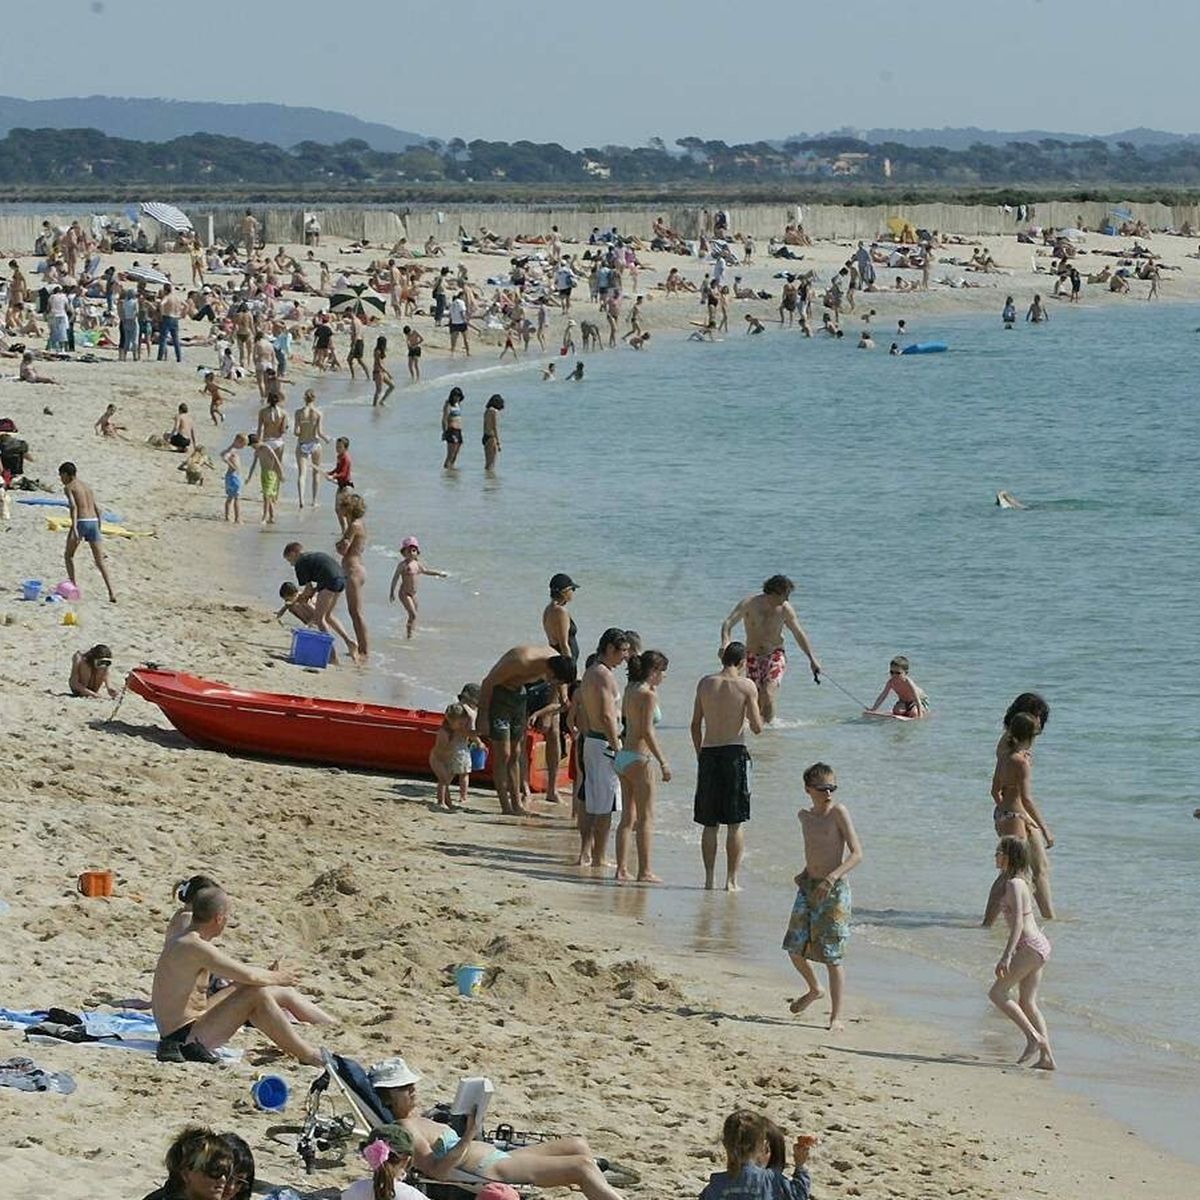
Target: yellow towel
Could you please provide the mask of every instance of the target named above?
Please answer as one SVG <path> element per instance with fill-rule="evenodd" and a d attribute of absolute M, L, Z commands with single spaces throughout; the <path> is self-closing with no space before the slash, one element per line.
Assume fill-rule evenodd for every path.
<path fill-rule="evenodd" d="M 157 535 L 152 531 L 138 531 L 130 530 L 121 525 L 102 522 L 101 531 L 104 536 L 125 538 L 152 537 Z M 69 517 L 52 516 L 47 518 L 47 529 L 52 532 L 65 532 L 70 528 L 71 522 Z"/>

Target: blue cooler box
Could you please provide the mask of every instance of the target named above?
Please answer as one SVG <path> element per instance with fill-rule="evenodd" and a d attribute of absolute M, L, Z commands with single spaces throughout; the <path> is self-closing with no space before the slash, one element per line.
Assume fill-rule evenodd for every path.
<path fill-rule="evenodd" d="M 291 660 L 294 664 L 308 667 L 323 668 L 329 666 L 334 650 L 334 638 L 330 634 L 309 629 L 296 629 L 292 634 Z"/>

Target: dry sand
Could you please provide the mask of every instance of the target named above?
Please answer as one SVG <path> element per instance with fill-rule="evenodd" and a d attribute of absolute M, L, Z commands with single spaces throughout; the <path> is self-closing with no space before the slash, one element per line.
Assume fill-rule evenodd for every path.
<path fill-rule="evenodd" d="M 288 637 L 261 602 L 264 586 L 232 576 L 218 473 L 202 489 L 185 486 L 176 456 L 146 446 L 147 433 L 165 430 L 180 399 L 200 400 L 194 366 L 212 355 L 191 350 L 183 366 L 47 364 L 62 388 L 0 383 L 0 416 L 13 416 L 36 454 L 28 473 L 53 483 L 58 461 L 73 457 L 103 504 L 156 537 L 107 543 L 119 605 L 104 604 L 86 548 L 79 553 L 80 626 L 61 626 L 62 607 L 22 603 L 11 589 L 28 576 L 58 581 L 63 534 L 47 532 L 44 511 L 18 505 L 0 532 L 5 594 L 0 601 L 0 718 L 7 766 L 2 840 L 0 1005 L 78 1008 L 147 994 L 175 880 L 200 869 L 223 880 L 238 905 L 224 943 L 231 952 L 264 965 L 278 955 L 301 970 L 306 988 L 342 1022 L 315 1039 L 364 1061 L 401 1052 L 426 1075 L 425 1100 L 449 1098 L 460 1074 L 489 1074 L 498 1086 L 490 1115 L 529 1129 L 586 1133 L 596 1149 L 641 1171 L 640 1196 L 692 1196 L 719 1164 L 719 1123 L 735 1105 L 750 1105 L 823 1139 L 812 1161 L 815 1194 L 875 1197 L 1183 1197 L 1200 1189 L 1200 1168 L 1165 1156 L 1040 1074 L 963 1055 L 936 1032 L 855 1003 L 850 1029 L 834 1038 L 810 1020 L 788 1017 L 784 995 L 737 962 L 713 977 L 712 961 L 662 949 L 642 922 L 643 893 L 629 888 L 612 916 L 597 917 L 596 889 L 565 863 L 573 839 L 561 815 L 520 826 L 501 821 L 489 796 L 474 794 L 470 810 L 453 816 L 432 812 L 432 785 L 358 773 L 245 761 L 192 747 L 155 710 L 132 695 L 106 725 L 112 705 L 66 697 L 70 651 L 103 640 L 113 646 L 119 671 L 146 659 L 253 686 L 345 696 L 361 693 L 362 677 L 350 668 L 313 675 L 281 665 Z M 278 1119 L 253 1109 L 248 1089 L 263 1062 L 293 1083 L 292 1120 L 314 1071 L 271 1058 L 257 1034 L 239 1036 L 247 1060 L 227 1068 L 161 1065 L 148 1055 L 86 1047 L 25 1047 L 17 1031 L 0 1031 L 0 1056 L 25 1053 L 79 1081 L 71 1097 L 0 1090 L 0 1176 L 9 1195 L 86 1194 L 96 1200 L 129 1200 L 158 1185 L 165 1143 L 183 1122 L 198 1120 L 245 1135 L 258 1157 L 260 1179 L 326 1197 L 366 1171 L 354 1160 L 305 1179 L 296 1158 L 265 1136 Z M 967 306 L 998 309 L 1007 289 L 1023 304 L 1043 281 L 1026 275 L 979 278 L 996 288 L 871 298 L 887 319 Z M 1164 275 L 1166 296 L 1200 295 L 1200 263 L 1183 257 L 1193 243 L 1159 236 L 1151 244 L 1186 269 Z M 103 865 L 118 874 L 112 900 L 84 900 L 73 888 L 78 871 Z M 698 312 L 688 301 L 657 298 L 646 307 L 650 329 L 681 327 Z M 491 968 L 478 1000 L 457 997 L 451 968 L 474 959 Z M 102 441 L 90 427 L 107 401 L 116 401 L 130 441 Z M 253 389 L 243 384 L 224 434 L 251 421 Z M 1030 248 L 988 239 L 1000 261 L 1028 265 Z M 849 247 L 820 245 L 812 257 L 825 266 L 844 260 Z M 695 263 L 654 255 L 659 265 L 699 276 Z M 469 259 L 476 278 L 503 260 Z M 196 404 L 199 429 L 208 437 L 206 405 Z M 755 283 L 783 264 L 755 267 Z"/>

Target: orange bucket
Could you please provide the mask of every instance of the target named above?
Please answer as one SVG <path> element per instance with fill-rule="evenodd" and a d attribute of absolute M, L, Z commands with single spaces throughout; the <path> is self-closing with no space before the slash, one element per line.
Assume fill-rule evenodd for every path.
<path fill-rule="evenodd" d="M 114 878 L 112 870 L 89 870 L 81 873 L 78 878 L 78 889 L 84 896 L 92 898 L 99 897 L 110 897 L 113 893 Z"/>

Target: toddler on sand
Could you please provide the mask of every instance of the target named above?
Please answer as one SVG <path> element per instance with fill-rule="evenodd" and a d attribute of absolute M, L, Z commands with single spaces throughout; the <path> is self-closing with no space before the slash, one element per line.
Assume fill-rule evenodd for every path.
<path fill-rule="evenodd" d="M 455 812 L 450 796 L 450 788 L 455 776 L 459 779 L 460 803 L 465 806 L 471 768 L 471 752 L 473 720 L 466 707 L 460 703 L 453 703 L 446 708 L 443 722 L 437 733 L 429 764 L 437 780 L 437 801 L 439 806 Z"/>

